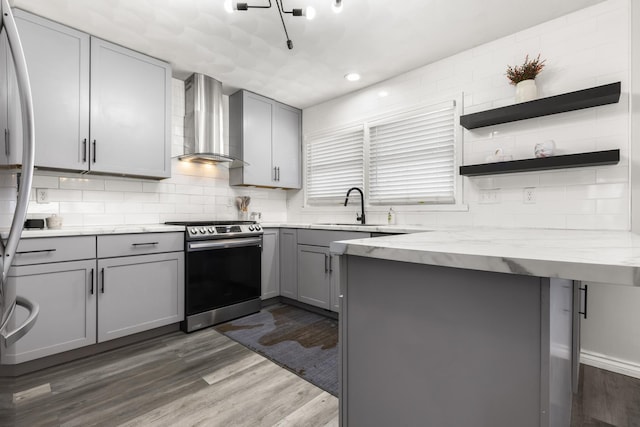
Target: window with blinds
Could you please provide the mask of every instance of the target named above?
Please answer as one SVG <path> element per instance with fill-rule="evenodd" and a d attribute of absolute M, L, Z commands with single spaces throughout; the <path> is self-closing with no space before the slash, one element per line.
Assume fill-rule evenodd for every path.
<path fill-rule="evenodd" d="M 455 140 L 454 136 L 455 120 L 455 105 L 452 103 L 447 106 L 441 106 L 437 109 L 424 109 L 402 117 L 380 121 L 369 126 L 369 139 L 368 196 L 370 204 L 442 204 L 455 202 Z"/>
<path fill-rule="evenodd" d="M 363 126 L 354 129 L 337 131 L 309 138 L 306 147 L 306 196 L 308 204 L 327 204 L 344 200 L 347 190 L 354 186 L 363 188 L 364 180 L 364 157 L 363 152 L 364 142 L 364 133 Z"/>

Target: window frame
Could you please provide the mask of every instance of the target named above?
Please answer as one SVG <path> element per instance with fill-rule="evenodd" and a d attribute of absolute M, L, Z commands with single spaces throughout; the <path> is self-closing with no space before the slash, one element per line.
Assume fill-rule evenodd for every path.
<path fill-rule="evenodd" d="M 362 126 L 364 131 L 363 144 L 364 168 L 363 172 L 364 182 L 365 205 L 369 211 L 387 212 L 389 205 L 406 212 L 451 211 L 467 211 L 468 207 L 464 202 L 464 182 L 458 168 L 463 164 L 463 130 L 460 124 L 460 116 L 464 108 L 463 104 L 464 94 L 460 93 L 456 96 L 451 96 L 435 101 L 425 102 L 399 108 L 358 120 L 345 125 L 311 133 L 304 136 L 304 140 L 303 209 L 318 211 L 324 211 L 331 212 L 335 211 L 335 204 L 327 204 L 309 203 L 307 195 L 307 187 L 306 183 L 308 178 L 307 159 L 307 144 L 310 138 L 315 138 L 320 135 L 352 129 Z M 453 198 L 452 203 L 415 203 L 411 204 L 379 203 L 371 203 L 369 191 L 370 183 L 369 175 L 370 159 L 370 139 L 369 130 L 371 126 L 404 117 L 427 112 L 431 109 L 435 111 L 446 104 L 453 105 L 453 137 L 454 141 L 453 146 L 454 151 L 453 158 L 454 163 Z"/>

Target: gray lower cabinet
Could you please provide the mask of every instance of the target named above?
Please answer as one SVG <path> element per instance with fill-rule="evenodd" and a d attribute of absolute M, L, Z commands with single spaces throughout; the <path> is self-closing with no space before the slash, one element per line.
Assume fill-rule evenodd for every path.
<path fill-rule="evenodd" d="M 184 252 L 174 252 L 170 253 L 132 256 L 98 260 L 98 316 L 97 320 L 98 330 L 98 343 L 181 321 L 184 317 Z"/>
<path fill-rule="evenodd" d="M 2 364 L 16 364 L 96 343 L 96 285 L 95 281 L 96 255 L 95 236 L 71 237 L 22 239 L 18 247 L 14 260 L 14 264 L 9 271 L 8 281 L 15 284 L 17 293 L 40 305 L 40 313 L 38 319 L 30 332 L 12 346 L 0 349 Z M 26 318 L 26 311 L 18 308 L 10 326 L 12 328 L 22 323 Z"/>
<path fill-rule="evenodd" d="M 184 320 L 184 238 L 181 232 L 169 233 L 139 233 L 135 234 L 22 239 L 17 249 L 14 264 L 9 271 L 8 280 L 16 286 L 17 293 L 39 304 L 40 314 L 33 328 L 14 345 L 0 349 L 0 364 L 16 364 L 171 324 Z M 14 328 L 25 320 L 26 312 L 18 308 L 8 328 Z"/>
<path fill-rule="evenodd" d="M 40 312 L 34 327 L 18 342 L 2 351 L 1 364 L 15 364 L 86 346 L 96 342 L 96 300 L 94 276 L 95 272 L 95 259 L 89 260 L 12 267 L 9 280 L 15 284 L 18 294 L 38 303 L 40 307 Z M 10 320 L 19 326 L 26 318 L 26 311 L 17 308 L 16 315 Z"/>
<path fill-rule="evenodd" d="M 275 297 L 280 295 L 280 265 L 279 242 L 279 229 L 264 229 L 262 252 L 261 279 L 261 299 L 265 300 L 269 298 Z"/>
<path fill-rule="evenodd" d="M 297 248 L 297 230 L 282 228 L 280 232 L 279 250 L 280 256 L 280 295 L 289 298 L 296 300 L 298 299 L 298 275 Z"/>
<path fill-rule="evenodd" d="M 304 245 L 298 245 L 298 300 L 305 303 L 322 308 L 327 309 L 331 309 L 331 276 L 330 255 L 328 247 L 324 247 Z"/>
<path fill-rule="evenodd" d="M 296 299 L 302 302 L 329 310 L 339 312 L 339 265 L 336 258 L 330 254 L 329 246 L 332 241 L 366 238 L 370 237 L 370 233 L 344 231 L 299 229 L 297 233 L 297 287 L 298 293 Z"/>

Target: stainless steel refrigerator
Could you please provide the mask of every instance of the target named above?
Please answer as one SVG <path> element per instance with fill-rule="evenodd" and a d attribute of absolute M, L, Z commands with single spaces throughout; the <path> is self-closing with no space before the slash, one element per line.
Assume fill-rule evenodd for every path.
<path fill-rule="evenodd" d="M 15 67 L 15 72 L 21 112 L 21 128 L 23 137 L 22 146 L 22 162 L 18 171 L 8 171 L 16 176 L 17 198 L 15 203 L 9 203 L 11 207 L 15 206 L 9 230 L 2 230 L 0 245 L 0 351 L 13 344 L 27 333 L 36 322 L 39 310 L 38 304 L 16 294 L 15 286 L 8 277 L 10 268 L 21 237 L 26 217 L 33 177 L 35 139 L 33 106 L 26 62 L 16 25 L 8 0 L 0 0 L 0 35 L 6 37 L 9 52 L 12 59 L 7 67 Z M 25 321 L 16 326 L 15 316 L 16 306 L 24 307 L 29 313 Z M 9 133 L 12 129 L 4 129 L 5 147 Z M 8 70 L 0 70 L 1 74 Z M 6 167 L 1 170 L 6 173 Z"/>

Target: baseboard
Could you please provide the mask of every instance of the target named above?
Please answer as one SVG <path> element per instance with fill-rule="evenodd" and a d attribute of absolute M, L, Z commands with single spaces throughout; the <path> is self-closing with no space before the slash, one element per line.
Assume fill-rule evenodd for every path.
<path fill-rule="evenodd" d="M 613 358 L 609 356 L 597 353 L 582 351 L 580 355 L 580 360 L 583 364 L 632 377 L 640 379 L 640 364 L 633 362 Z"/>

